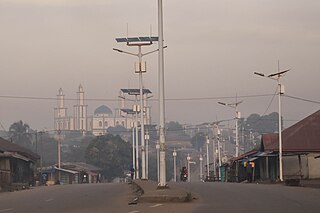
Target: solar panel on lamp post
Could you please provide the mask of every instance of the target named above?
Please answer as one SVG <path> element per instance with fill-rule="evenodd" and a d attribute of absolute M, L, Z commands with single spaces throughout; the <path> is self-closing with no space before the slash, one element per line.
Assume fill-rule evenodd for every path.
<path fill-rule="evenodd" d="M 116 38 L 117 43 L 118 42 L 124 42 L 129 46 L 137 46 L 138 48 L 138 53 L 133 53 L 125 51 L 115 48 L 112 49 L 117 52 L 132 55 L 138 57 L 138 64 L 137 64 L 135 72 L 139 74 L 139 79 L 140 101 L 140 106 L 141 112 L 140 112 L 141 140 L 141 160 L 142 166 L 141 170 L 142 170 L 141 174 L 142 174 L 141 178 L 146 180 L 146 163 L 145 142 L 144 120 L 144 111 L 143 90 L 143 82 L 142 73 L 146 72 L 146 68 L 145 63 L 142 63 L 142 57 L 144 56 L 152 53 L 157 51 L 159 50 L 154 50 L 146 53 L 142 53 L 142 46 L 148 46 L 153 44 L 153 41 L 158 41 L 158 37 L 132 37 L 128 38 Z"/>
<path fill-rule="evenodd" d="M 283 180 L 283 165 L 282 142 L 282 130 L 281 111 L 281 94 L 284 94 L 284 87 L 281 85 L 280 80 L 281 77 L 291 69 L 288 69 L 283 71 L 279 71 L 279 62 L 278 64 L 278 72 L 276 73 L 271 74 L 267 76 L 266 76 L 262 73 L 254 72 L 254 74 L 263 77 L 268 78 L 274 80 L 276 80 L 278 85 L 278 119 L 279 137 L 279 161 L 279 178 L 282 183 Z"/>

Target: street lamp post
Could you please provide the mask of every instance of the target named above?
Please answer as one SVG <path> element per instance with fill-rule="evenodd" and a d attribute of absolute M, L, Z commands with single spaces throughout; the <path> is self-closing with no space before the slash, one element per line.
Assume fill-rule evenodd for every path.
<path fill-rule="evenodd" d="M 238 129 L 238 120 L 239 120 L 241 116 L 240 117 L 240 112 L 238 110 L 238 105 L 242 103 L 242 101 L 237 102 L 237 98 L 236 96 L 236 101 L 235 103 L 231 103 L 217 102 L 222 105 L 231 107 L 231 108 L 235 109 L 236 117 L 235 116 L 236 124 L 236 155 L 234 156 L 238 157 L 239 155 L 239 146 Z"/>
<path fill-rule="evenodd" d="M 221 181 L 221 164 L 222 166 L 221 158 L 221 154 L 220 139 L 220 131 L 221 130 L 217 129 L 217 135 L 218 149 L 219 166 L 219 174 L 218 172 L 219 176 L 219 181 Z"/>
<path fill-rule="evenodd" d="M 284 86 L 283 88 L 280 82 L 280 78 L 287 72 L 291 70 L 290 69 L 282 71 L 279 70 L 279 63 L 278 66 L 278 72 L 276 73 L 271 74 L 267 76 L 266 76 L 262 73 L 255 72 L 253 73 L 259 76 L 268 78 L 274 80 L 276 80 L 278 85 L 278 112 L 279 138 L 279 175 L 280 181 L 283 181 L 283 172 L 282 147 L 282 130 L 281 111 L 281 95 L 284 94 Z"/>
<path fill-rule="evenodd" d="M 216 164 L 216 144 L 215 140 L 212 140 L 212 144 L 213 150 L 212 155 L 213 153 L 213 177 L 215 181 L 217 177 Z"/>
<path fill-rule="evenodd" d="M 190 182 L 190 162 L 191 158 L 189 154 L 189 152 L 187 156 L 187 160 L 188 170 L 187 168 L 188 176 L 188 182 Z"/>
<path fill-rule="evenodd" d="M 203 158 L 201 153 L 199 158 L 200 164 L 200 181 L 203 181 Z"/>
<path fill-rule="evenodd" d="M 135 151 L 135 146 L 136 142 L 135 137 L 135 124 L 133 121 L 132 126 L 132 165 L 134 169 L 134 171 L 136 170 L 136 166 L 135 159 L 136 158 Z M 136 177 L 136 175 L 134 175 L 134 180 Z"/>
<path fill-rule="evenodd" d="M 149 142 L 150 136 L 147 130 L 145 135 L 146 145 L 146 179 L 148 179 L 149 169 Z"/>
<path fill-rule="evenodd" d="M 160 179 L 160 170 L 159 166 L 161 165 L 159 165 L 160 159 L 160 145 L 158 141 L 156 145 L 157 157 L 157 179 L 159 183 Z"/>
<path fill-rule="evenodd" d="M 206 151 L 207 151 L 206 155 L 207 169 L 207 179 L 208 181 L 210 177 L 208 176 L 210 176 L 210 172 L 209 159 L 209 142 L 210 144 L 209 136 L 207 136 L 206 145 Z"/>
<path fill-rule="evenodd" d="M 145 144 L 144 117 L 144 111 L 143 90 L 143 82 L 142 73 L 146 73 L 146 68 L 145 63 L 142 62 L 142 57 L 149 54 L 156 52 L 158 49 L 146 53 L 142 53 L 142 46 L 148 46 L 153 44 L 153 41 L 157 41 L 159 39 L 156 37 L 134 37 L 132 38 L 116 38 L 117 43 L 118 42 L 126 42 L 128 46 L 137 46 L 138 48 L 138 53 L 133 53 L 125 51 L 115 48 L 113 48 L 113 50 L 118 52 L 138 57 L 138 64 L 136 64 L 136 68 L 135 72 L 139 74 L 139 79 L 140 101 L 140 110 L 141 108 L 140 115 L 141 137 L 141 149 L 142 175 L 141 179 L 146 179 L 146 159 L 145 148 Z"/>
<path fill-rule="evenodd" d="M 192 161 L 191 162 L 191 158 L 189 154 L 189 152 L 187 158 L 188 164 L 188 182 L 192 181 L 191 180 L 190 163 L 191 164 L 196 164 L 196 162 Z"/>
<path fill-rule="evenodd" d="M 136 156 L 135 161 L 135 167 L 136 165 L 135 171 L 136 175 L 135 176 L 136 179 L 139 179 L 139 144 L 138 127 L 138 115 L 139 109 L 138 105 L 133 105 L 133 110 L 135 114 L 135 120 L 134 124 L 135 132 L 135 145 L 136 151 L 135 158 Z M 135 101 L 136 103 L 137 98 L 136 96 Z"/>
<path fill-rule="evenodd" d="M 174 182 L 176 182 L 177 173 L 176 164 L 176 159 L 177 153 L 175 148 L 174 147 L 173 156 L 173 162 L 174 160 L 173 164 L 174 163 L 173 167 L 174 165 L 173 179 Z"/>
<path fill-rule="evenodd" d="M 158 47 L 159 51 L 158 58 L 158 67 L 159 83 L 158 81 L 159 89 L 159 132 L 160 154 L 160 172 L 159 187 L 164 188 L 162 187 L 166 187 L 166 174 L 165 153 L 165 107 L 164 86 L 164 47 L 163 40 L 164 42 L 163 29 L 163 13 L 162 0 L 158 0 L 158 34 L 159 38 Z"/>

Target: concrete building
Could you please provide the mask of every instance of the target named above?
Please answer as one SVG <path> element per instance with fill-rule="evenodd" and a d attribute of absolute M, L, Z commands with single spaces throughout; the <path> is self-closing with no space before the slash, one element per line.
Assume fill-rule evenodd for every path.
<path fill-rule="evenodd" d="M 104 104 L 95 109 L 93 115 L 88 115 L 88 106 L 85 102 L 85 93 L 82 85 L 80 84 L 78 88 L 76 102 L 77 100 L 77 104 L 73 106 L 73 116 L 68 116 L 68 109 L 65 104 L 65 95 L 61 87 L 59 90 L 57 97 L 57 106 L 54 110 L 54 129 L 64 131 L 80 131 L 84 133 L 86 132 L 90 132 L 94 135 L 102 135 L 107 133 L 108 128 L 113 127 L 121 126 L 129 130 L 137 119 L 138 126 L 140 123 L 140 116 L 135 117 L 135 113 L 132 113 L 133 105 L 128 105 L 127 100 L 128 91 L 140 91 L 136 89 L 122 89 L 119 96 L 118 107 L 113 112 L 109 107 Z M 144 96 L 144 121 L 145 125 L 151 124 L 151 108 L 148 103 L 148 99 L 147 95 L 151 93 L 151 91 L 145 89 Z M 136 98 L 140 96 L 137 94 Z"/>

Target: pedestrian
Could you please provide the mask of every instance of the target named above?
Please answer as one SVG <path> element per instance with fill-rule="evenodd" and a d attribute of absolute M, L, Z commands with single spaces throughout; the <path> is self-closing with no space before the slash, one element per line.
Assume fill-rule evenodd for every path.
<path fill-rule="evenodd" d="M 133 165 L 130 170 L 131 178 L 132 181 L 134 179 L 134 175 L 135 169 L 134 170 Z"/>

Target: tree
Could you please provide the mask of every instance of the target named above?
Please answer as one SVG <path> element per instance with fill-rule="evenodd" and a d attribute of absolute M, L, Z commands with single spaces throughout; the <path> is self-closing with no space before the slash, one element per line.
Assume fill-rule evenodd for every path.
<path fill-rule="evenodd" d="M 123 177 L 126 171 L 129 171 L 132 165 L 132 149 L 130 144 L 122 140 L 120 136 L 116 136 L 109 134 L 103 136 L 99 136 L 93 139 L 93 140 L 88 146 L 86 150 L 85 156 L 86 162 L 92 164 L 101 168 L 103 176 L 109 181 L 110 181 L 117 177 Z"/>
<path fill-rule="evenodd" d="M 245 124 L 245 129 L 250 129 L 254 132 L 257 132 L 261 134 L 266 133 L 273 133 L 278 131 L 278 114 L 277 112 L 273 112 L 268 115 L 261 116 L 257 114 L 251 114 L 246 120 L 244 126 Z"/>
<path fill-rule="evenodd" d="M 200 151 L 200 148 L 202 148 L 206 141 L 206 135 L 204 133 L 200 132 L 199 133 L 195 133 L 197 134 L 193 137 L 192 136 L 191 142 L 194 148 Z"/>
<path fill-rule="evenodd" d="M 29 126 L 27 123 L 22 123 L 24 122 L 20 120 L 20 121 L 13 123 L 9 128 L 9 135 L 12 141 L 17 144 L 26 148 L 32 150 L 32 137 L 30 133 L 29 132 L 30 127 Z"/>

